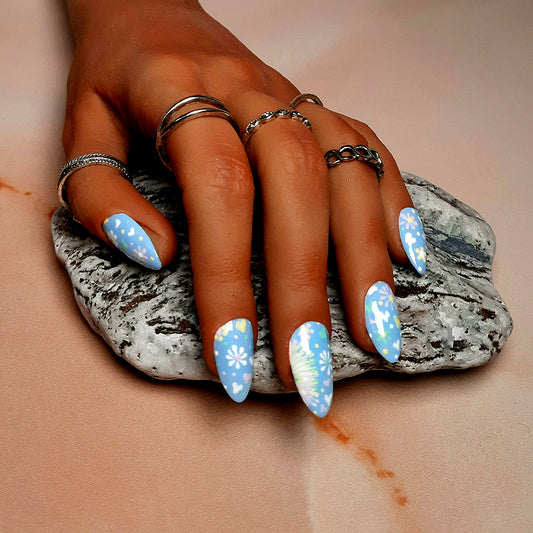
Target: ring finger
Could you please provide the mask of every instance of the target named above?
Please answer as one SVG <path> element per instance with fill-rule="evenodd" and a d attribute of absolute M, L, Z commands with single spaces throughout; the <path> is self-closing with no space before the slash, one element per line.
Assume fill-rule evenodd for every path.
<path fill-rule="evenodd" d="M 391 363 L 398 359 L 401 348 L 400 322 L 393 294 L 394 286 L 392 267 L 387 244 L 387 226 L 375 168 L 360 161 L 341 163 L 329 169 L 330 210 L 330 230 L 335 249 L 345 309 L 350 330 L 357 343 L 365 350 L 378 352 Z M 313 117 L 315 135 L 324 152 L 346 145 L 362 145 L 369 146 L 366 138 L 335 114 L 315 104 L 302 103 L 299 109 L 305 109 L 305 113 Z"/>

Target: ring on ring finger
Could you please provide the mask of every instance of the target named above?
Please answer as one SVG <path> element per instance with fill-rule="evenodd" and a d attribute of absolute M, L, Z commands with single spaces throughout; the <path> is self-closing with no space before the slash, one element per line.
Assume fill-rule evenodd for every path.
<path fill-rule="evenodd" d="M 376 172 L 378 181 L 379 183 L 384 174 L 384 168 L 383 163 L 379 154 L 376 150 L 370 148 L 364 145 L 345 145 L 340 148 L 329 150 L 324 154 L 324 158 L 329 169 L 332 168 L 344 162 L 359 161 L 366 163 L 373 167 Z"/>

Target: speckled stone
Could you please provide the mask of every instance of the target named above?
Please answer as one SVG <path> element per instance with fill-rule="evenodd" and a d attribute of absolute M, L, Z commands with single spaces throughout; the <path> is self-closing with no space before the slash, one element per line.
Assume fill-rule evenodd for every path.
<path fill-rule="evenodd" d="M 415 373 L 475 367 L 488 362 L 501 350 L 512 329 L 512 321 L 508 310 L 492 283 L 491 266 L 495 250 L 495 238 L 492 230 L 476 211 L 427 181 L 408 173 L 402 174 L 424 225 L 428 246 L 428 271 L 420 278 L 409 265 L 394 265 L 397 302 L 401 317 L 403 346 L 400 359 L 394 366 L 377 355 L 365 352 L 353 343 L 348 333 L 340 301 L 338 279 L 332 269 L 328 277 L 328 292 L 333 325 L 332 346 L 334 376 L 336 380 L 354 376 L 370 370 L 386 370 L 404 373 Z M 71 278 L 76 302 L 91 327 L 103 337 L 116 354 L 144 373 L 158 379 L 219 380 L 204 364 L 199 326 L 194 300 L 185 222 L 181 214 L 179 192 L 168 176 L 158 170 L 136 174 L 134 181 L 135 186 L 168 217 L 177 229 L 181 252 L 170 266 L 158 272 L 145 270 L 92 236 L 61 207 L 52 218 L 52 230 L 56 253 Z M 259 334 L 254 362 L 253 390 L 265 393 L 284 392 L 274 367 L 268 326 L 266 290 L 262 257 L 260 252 L 253 254 L 252 275 L 259 317 Z"/>

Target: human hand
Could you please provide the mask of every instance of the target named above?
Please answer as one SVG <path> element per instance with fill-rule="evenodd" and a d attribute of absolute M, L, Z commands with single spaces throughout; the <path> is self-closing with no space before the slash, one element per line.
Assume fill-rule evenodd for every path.
<path fill-rule="evenodd" d="M 331 327 L 326 287 L 328 239 L 334 243 L 348 325 L 355 340 L 364 350 L 378 352 L 393 363 L 400 355 L 400 323 L 392 292 L 394 286 L 391 260 L 410 262 L 422 273 L 425 268 L 425 247 L 421 225 L 392 155 L 367 125 L 305 100 L 297 108 L 312 123 L 312 132 L 298 120 L 273 119 L 261 125 L 244 146 L 229 121 L 207 116 L 175 126 L 165 143 L 168 158 L 182 192 L 188 227 L 195 296 L 202 333 L 205 360 L 212 371 L 218 373 L 230 397 L 242 402 L 250 387 L 254 341 L 257 337 L 257 318 L 250 278 L 252 224 L 255 189 L 261 194 L 271 336 L 277 370 L 284 385 L 297 387 L 307 406 L 318 416 L 326 415 L 331 404 L 332 384 L 329 338 Z M 283 109 L 300 93 L 294 85 L 251 53 L 234 36 L 191 1 L 135 0 L 110 0 L 103 2 L 68 0 L 69 8 L 77 48 L 69 78 L 67 111 L 63 139 L 67 159 L 98 151 L 127 162 L 130 131 L 136 131 L 154 139 L 159 121 L 172 104 L 191 95 L 211 95 L 222 101 L 243 133 L 248 123 L 265 112 Z M 91 165 L 76 170 L 65 184 L 66 197 L 76 219 L 102 240 L 117 247 L 142 264 L 155 269 L 170 264 L 178 245 L 171 224 L 113 168 Z M 347 145 L 364 145 L 378 151 L 384 164 L 384 176 L 379 184 L 373 166 L 359 162 L 346 162 L 328 169 L 323 153 Z M 142 246 L 121 238 L 120 231 L 142 238 Z"/>

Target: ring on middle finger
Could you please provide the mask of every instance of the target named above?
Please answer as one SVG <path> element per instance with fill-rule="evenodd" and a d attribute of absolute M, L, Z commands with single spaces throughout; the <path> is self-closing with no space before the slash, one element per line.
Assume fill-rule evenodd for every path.
<path fill-rule="evenodd" d="M 338 149 L 329 150 L 324 154 L 324 158 L 327 164 L 328 168 L 332 168 L 344 162 L 359 161 L 366 163 L 373 167 L 376 171 L 378 182 L 380 181 L 384 174 L 384 168 L 382 160 L 377 151 L 364 145 L 345 145 Z"/>
<path fill-rule="evenodd" d="M 275 111 L 269 111 L 262 114 L 257 118 L 251 121 L 246 127 L 242 139 L 244 146 L 246 146 L 253 134 L 263 125 L 275 119 L 291 119 L 299 121 L 311 131 L 312 131 L 312 127 L 310 121 L 303 115 L 297 111 L 283 108 Z"/>

